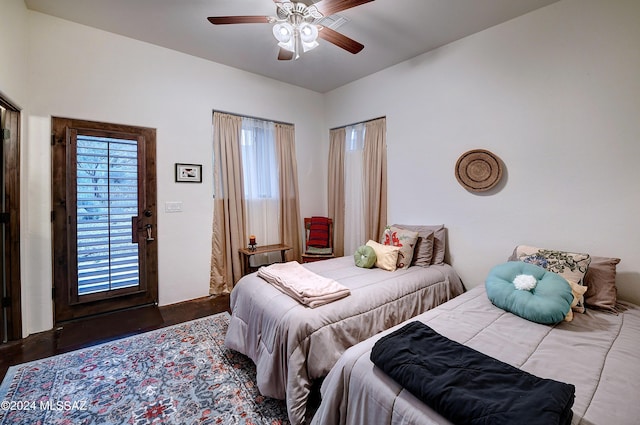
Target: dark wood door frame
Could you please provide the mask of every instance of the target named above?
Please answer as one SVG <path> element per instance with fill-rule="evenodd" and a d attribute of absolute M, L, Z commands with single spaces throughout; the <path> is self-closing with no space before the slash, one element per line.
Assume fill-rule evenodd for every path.
<path fill-rule="evenodd" d="M 154 213 L 145 222 L 151 224 L 157 239 L 156 172 L 156 142 L 155 129 L 73 119 L 52 117 L 52 210 L 53 246 L 53 278 L 55 307 L 54 322 L 58 323 L 105 312 L 105 306 L 112 311 L 158 302 L 157 242 L 154 241 L 144 248 L 144 258 L 140 258 L 140 262 L 145 264 L 146 272 L 146 290 L 140 293 L 116 295 L 109 299 L 77 303 L 77 296 L 71 293 L 71 273 L 78 272 L 70 269 L 67 258 L 75 252 L 68 235 L 67 228 L 71 214 L 67 210 L 67 202 L 75 204 L 74 197 L 69 194 L 67 177 L 69 173 L 68 167 L 73 166 L 68 149 L 71 135 L 76 131 L 92 132 L 99 131 L 125 137 L 136 135 L 145 141 L 147 149 L 143 159 L 146 163 L 145 167 L 150 171 L 146 176 L 139 176 L 139 186 L 143 186 L 147 201 L 146 208 Z M 58 306 L 66 306 L 61 310 Z M 69 205 L 71 209 L 76 205 Z"/>
<path fill-rule="evenodd" d="M 0 105 L 6 110 L 3 134 L 0 139 L 3 144 L 2 148 L 4 160 L 4 207 L 3 216 L 5 236 L 4 260 L 5 268 L 6 292 L 2 298 L 2 303 L 6 310 L 6 315 L 1 321 L 6 318 L 6 341 L 22 339 L 21 282 L 20 237 L 20 108 L 10 101 L 0 92 Z"/>

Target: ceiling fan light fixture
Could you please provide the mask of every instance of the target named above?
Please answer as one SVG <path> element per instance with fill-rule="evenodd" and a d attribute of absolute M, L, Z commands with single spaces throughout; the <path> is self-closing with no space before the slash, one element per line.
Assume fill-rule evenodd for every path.
<path fill-rule="evenodd" d="M 305 22 L 304 22 L 299 25 L 293 25 L 288 22 L 279 22 L 274 25 L 273 30 L 274 37 L 279 41 L 278 46 L 284 49 L 295 53 L 295 59 L 299 57 L 300 52 L 307 52 L 313 49 L 319 45 L 317 41 L 318 33 L 318 29 L 315 25 Z"/>
<path fill-rule="evenodd" d="M 288 42 L 280 42 L 279 41 L 278 46 L 288 51 L 296 53 L 295 52 L 295 43 L 293 38 Z"/>
<path fill-rule="evenodd" d="M 301 2 L 281 1 L 276 1 L 278 17 L 278 21 L 273 28 L 273 33 L 278 42 L 280 48 L 294 53 L 294 59 L 298 59 L 301 53 L 309 51 L 313 49 L 319 45 L 317 41 L 319 31 L 317 26 L 311 22 L 323 16 L 315 7 L 309 7 L 305 4 Z"/>
<path fill-rule="evenodd" d="M 301 40 L 305 43 L 311 44 L 315 42 L 318 36 L 318 30 L 316 26 L 308 23 L 304 23 L 300 25 L 299 29 Z"/>
<path fill-rule="evenodd" d="M 307 23 L 302 23 L 299 28 L 299 34 L 301 42 L 303 48 L 303 52 L 307 52 L 313 49 L 320 44 L 316 41 L 318 36 L 318 30 L 316 25 L 311 24 Z"/>
<path fill-rule="evenodd" d="M 278 23 L 274 25 L 273 30 L 274 37 L 281 43 L 287 44 L 291 42 L 294 36 L 294 29 L 292 25 L 287 22 L 281 22 L 283 23 Z"/>
<path fill-rule="evenodd" d="M 319 46 L 319 43 L 315 41 L 311 43 L 308 43 L 302 42 L 303 52 L 307 52 Z"/>
<path fill-rule="evenodd" d="M 301 39 L 300 42 L 301 43 L 303 52 L 307 52 L 319 46 L 319 43 L 316 41 L 315 40 L 311 42 L 305 42 L 305 41 Z"/>
<path fill-rule="evenodd" d="M 331 28 L 323 20 L 328 19 L 337 13 L 375 0 L 301 0 L 297 1 L 285 0 L 274 0 L 276 7 L 277 16 L 214 16 L 207 19 L 214 25 L 265 23 L 273 24 L 272 32 L 277 41 L 280 48 L 277 60 L 285 60 L 298 59 L 302 53 L 307 52 L 319 46 L 317 38 L 321 38 L 353 54 L 360 52 L 365 46 Z M 313 4 L 307 5 L 308 1 Z"/>

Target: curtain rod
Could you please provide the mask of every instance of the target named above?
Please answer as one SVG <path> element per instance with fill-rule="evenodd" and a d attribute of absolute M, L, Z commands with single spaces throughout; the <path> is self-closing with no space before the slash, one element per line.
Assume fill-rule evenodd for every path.
<path fill-rule="evenodd" d="M 386 118 L 386 116 L 379 116 L 381 117 L 374 118 L 367 120 L 359 122 L 349 124 L 336 127 L 330 129 L 330 130 L 334 130 L 342 128 L 346 128 L 346 127 L 355 125 L 359 124 L 363 124 L 369 122 L 377 120 L 384 118 Z"/>
<path fill-rule="evenodd" d="M 295 126 L 293 123 L 284 122 L 260 117 L 246 115 L 230 112 L 219 110 L 215 110 L 214 108 L 213 112 L 216 113 L 216 112 L 235 116 L 245 118 L 256 119 L 264 121 L 268 121 L 273 122 L 277 124 L 281 124 Z"/>

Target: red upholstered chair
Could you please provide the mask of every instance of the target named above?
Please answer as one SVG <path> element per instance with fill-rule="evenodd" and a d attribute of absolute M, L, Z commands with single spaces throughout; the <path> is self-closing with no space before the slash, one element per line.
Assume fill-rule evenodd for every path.
<path fill-rule="evenodd" d="M 334 257 L 333 246 L 333 223 L 331 218 L 315 216 L 308 218 L 304 218 L 305 234 L 306 239 L 305 246 L 305 251 L 302 255 L 302 261 L 305 263 L 322 260 Z"/>

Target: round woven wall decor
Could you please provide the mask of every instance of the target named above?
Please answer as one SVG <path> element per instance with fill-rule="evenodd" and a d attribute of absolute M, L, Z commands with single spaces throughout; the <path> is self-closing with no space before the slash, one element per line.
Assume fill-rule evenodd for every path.
<path fill-rule="evenodd" d="M 469 191 L 480 192 L 488 190 L 494 187 L 500 180 L 502 176 L 502 163 L 499 158 L 489 151 L 480 149 L 475 149 L 467 152 L 460 156 L 456 164 L 455 173 L 458 182 Z"/>

